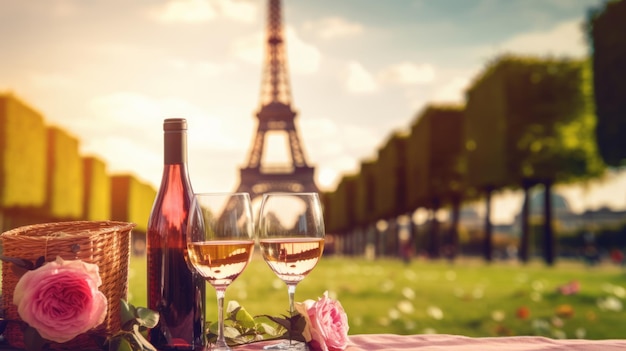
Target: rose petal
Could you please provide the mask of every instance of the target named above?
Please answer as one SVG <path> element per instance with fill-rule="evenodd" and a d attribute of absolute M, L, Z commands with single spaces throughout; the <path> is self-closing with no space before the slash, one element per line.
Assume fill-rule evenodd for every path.
<path fill-rule="evenodd" d="M 308 317 L 307 321 L 310 325 L 311 339 L 310 344 L 315 350 L 330 351 L 344 350 L 348 345 L 349 341 L 348 336 L 348 330 L 349 328 L 346 314 L 339 302 L 328 297 L 328 291 L 324 295 L 312 304 L 306 304 Z"/>
<path fill-rule="evenodd" d="M 38 331 L 43 338 L 60 343 L 68 341 L 102 323 L 106 317 L 107 299 L 97 288 L 102 284 L 97 264 L 89 264 L 79 260 L 65 261 L 58 257 L 56 261 L 48 263 L 35 270 L 30 271 L 23 275 L 15 286 L 13 303 L 18 306 L 18 313 L 23 320 Z"/>

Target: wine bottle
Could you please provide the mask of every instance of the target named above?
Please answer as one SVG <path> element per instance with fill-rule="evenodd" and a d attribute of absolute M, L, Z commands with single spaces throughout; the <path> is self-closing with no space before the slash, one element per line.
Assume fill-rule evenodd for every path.
<path fill-rule="evenodd" d="M 205 310 L 205 283 L 201 276 L 188 266 L 186 258 L 186 231 L 188 215 L 193 193 L 187 170 L 187 123 L 185 119 L 164 119 L 163 127 L 164 133 L 164 167 L 161 183 L 153 205 L 147 228 L 147 243 L 148 307 L 160 313 L 160 323 L 150 331 L 149 341 L 160 351 L 171 350 L 202 350 Z"/>

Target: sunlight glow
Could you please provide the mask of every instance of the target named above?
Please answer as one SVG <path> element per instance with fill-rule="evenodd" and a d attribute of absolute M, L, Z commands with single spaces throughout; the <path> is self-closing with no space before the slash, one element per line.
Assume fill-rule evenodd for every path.
<path fill-rule="evenodd" d="M 188 22 L 192 23 L 197 22 L 203 22 L 212 20 L 217 17 L 217 15 L 213 7 L 207 1 L 201 0 L 174 0 L 169 2 L 157 9 L 153 10 L 149 15 L 158 21 L 165 22 Z"/>

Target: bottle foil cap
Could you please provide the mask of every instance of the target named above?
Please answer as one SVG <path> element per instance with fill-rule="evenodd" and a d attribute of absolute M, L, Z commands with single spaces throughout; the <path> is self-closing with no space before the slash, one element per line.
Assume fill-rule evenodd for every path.
<path fill-rule="evenodd" d="M 164 120 L 163 125 L 163 131 L 182 130 L 187 130 L 187 124 L 186 119 L 182 118 L 169 118 Z"/>

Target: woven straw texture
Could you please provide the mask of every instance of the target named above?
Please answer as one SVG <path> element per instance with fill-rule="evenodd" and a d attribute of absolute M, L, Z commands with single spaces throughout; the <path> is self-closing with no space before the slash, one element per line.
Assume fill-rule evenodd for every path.
<path fill-rule="evenodd" d="M 0 235 L 4 257 L 23 258 L 34 262 L 43 255 L 47 262 L 55 260 L 57 255 L 66 260 L 80 260 L 98 265 L 102 283 L 99 290 L 107 297 L 108 303 L 107 316 L 104 322 L 92 331 L 104 337 L 119 331 L 121 326 L 120 317 L 120 299 L 126 299 L 128 287 L 128 272 L 130 245 L 130 233 L 135 224 L 125 222 L 103 221 L 72 221 L 30 225 L 6 231 Z M 17 310 L 17 306 L 13 304 L 13 291 L 19 279 L 12 271 L 12 263 L 2 263 L 2 302 L 6 318 L 10 320 L 20 320 Z M 52 343 L 51 348 L 57 350 L 86 350 L 96 346 L 95 341 L 90 336 L 83 334 L 63 344 Z M 22 329 L 15 323 L 9 323 L 4 335 L 13 347 L 24 348 Z"/>

